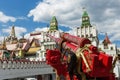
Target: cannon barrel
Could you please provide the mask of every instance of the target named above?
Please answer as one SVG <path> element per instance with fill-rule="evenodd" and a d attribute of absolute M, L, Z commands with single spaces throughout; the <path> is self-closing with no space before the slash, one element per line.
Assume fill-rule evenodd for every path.
<path fill-rule="evenodd" d="M 62 41 L 64 40 L 61 38 L 57 38 L 48 34 L 46 35 L 49 37 L 57 43 L 58 44 L 62 46 L 60 47 L 63 47 L 64 49 L 68 49 L 68 48 L 72 50 L 70 51 L 77 52 L 75 51 L 79 48 L 78 45 L 75 44 L 71 42 L 66 41 L 64 42 L 62 43 Z M 61 44 L 61 43 L 63 44 L 62 45 Z"/>
<path fill-rule="evenodd" d="M 91 44 L 91 41 L 89 39 L 85 38 L 80 38 L 76 36 L 71 35 L 67 33 L 61 33 L 60 36 L 61 38 L 67 41 L 72 42 L 76 44 L 81 48 L 84 47 L 85 44 Z"/>
<path fill-rule="evenodd" d="M 47 36 L 51 38 L 53 40 L 58 44 L 62 44 L 61 43 L 64 39 L 64 44 L 63 42 L 61 47 L 63 47 L 65 49 L 69 48 L 70 49 L 74 52 L 76 53 L 76 50 L 79 48 L 81 48 L 85 46 L 85 44 L 91 44 L 90 40 L 86 38 L 80 38 L 76 36 L 71 35 L 67 33 L 60 33 L 60 37 L 62 38 L 57 38 L 51 35 L 47 34 Z M 88 48 L 90 48 L 90 50 L 95 51 L 97 50 L 97 47 L 90 45 L 92 46 Z"/>
<path fill-rule="evenodd" d="M 61 33 L 60 36 L 61 34 L 61 38 L 57 38 L 48 34 L 46 35 L 49 37 L 53 40 L 58 44 L 60 45 L 63 40 L 65 40 L 62 44 L 62 46 L 61 47 L 65 49 L 69 49 L 67 48 L 71 49 L 71 52 L 72 50 L 75 54 L 77 49 L 85 46 L 85 44 L 90 44 L 91 43 L 89 39 L 85 38 L 81 38 L 74 36 L 71 35 L 67 33 Z M 97 51 L 97 47 L 96 47 L 92 45 L 88 47 L 90 48 L 89 49 L 93 51 Z M 76 39 L 77 42 L 75 42 Z M 71 39 L 74 38 L 73 40 Z M 67 36 L 67 37 L 66 38 L 66 36 Z"/>
<path fill-rule="evenodd" d="M 57 38 L 48 34 L 46 35 L 49 37 L 55 41 L 55 42 L 59 44 L 62 40 L 69 42 L 71 42 L 77 45 L 81 48 L 85 46 L 85 44 L 91 44 L 91 41 L 89 39 L 85 38 L 80 38 L 76 36 L 71 35 L 67 33 L 60 33 L 60 37 L 62 38 Z"/>

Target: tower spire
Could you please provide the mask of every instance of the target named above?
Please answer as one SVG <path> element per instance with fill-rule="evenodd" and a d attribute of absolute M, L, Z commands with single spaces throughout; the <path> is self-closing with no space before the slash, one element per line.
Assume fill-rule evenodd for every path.
<path fill-rule="evenodd" d="M 57 20 L 55 16 L 53 16 L 50 22 L 50 29 L 48 30 L 58 30 L 58 24 Z"/>
<path fill-rule="evenodd" d="M 87 12 L 85 8 L 86 7 L 83 7 L 83 11 L 82 18 L 82 23 L 81 27 L 87 26 L 91 26 L 89 17 Z"/>
<path fill-rule="evenodd" d="M 83 13 L 82 17 L 86 17 L 85 16 L 89 17 L 85 7 L 83 7 Z"/>
<path fill-rule="evenodd" d="M 102 43 L 105 44 L 111 44 L 111 41 L 110 41 L 108 36 L 106 32 L 105 34 L 105 38 Z"/>
<path fill-rule="evenodd" d="M 15 33 L 15 29 L 14 24 L 11 29 L 11 31 L 10 36 L 15 38 L 16 37 Z"/>

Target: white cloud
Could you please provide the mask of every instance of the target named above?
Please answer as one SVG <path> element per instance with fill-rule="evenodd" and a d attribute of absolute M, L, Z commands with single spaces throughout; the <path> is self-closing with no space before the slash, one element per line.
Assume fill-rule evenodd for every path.
<path fill-rule="evenodd" d="M 14 18 L 16 17 L 5 15 L 1 10 L 0 13 L 0 22 L 6 23 L 10 21 L 13 22 L 15 22 L 17 20 L 27 20 L 27 17 L 22 16 L 18 17 Z"/>
<path fill-rule="evenodd" d="M 28 33 L 23 36 L 28 39 L 29 37 L 30 39 L 30 33 Z"/>
<path fill-rule="evenodd" d="M 120 11 L 119 6 L 120 8 L 119 1 L 109 0 L 103 0 L 105 1 L 97 0 L 43 0 L 43 1 L 39 3 L 36 7 L 29 12 L 28 17 L 33 17 L 33 21 L 40 22 L 47 22 L 49 23 L 51 18 L 55 15 L 58 21 L 59 25 L 66 26 L 68 26 L 73 29 L 73 26 L 80 26 L 81 24 L 81 16 L 83 11 L 82 10 L 83 7 L 86 7 L 86 11 L 87 10 L 90 17 L 91 23 L 91 24 L 95 24 L 98 26 L 96 26 L 99 32 L 107 32 L 110 37 L 110 40 L 114 41 L 116 40 L 120 41 L 120 23 L 120 17 L 119 15 Z"/>
<path fill-rule="evenodd" d="M 1 38 L 0 43 L 4 38 L 4 36 L 0 36 L 0 40 Z"/>
<path fill-rule="evenodd" d="M 111 37 L 111 41 L 120 41 L 120 34 L 119 33 L 115 34 L 115 35 Z"/>
<path fill-rule="evenodd" d="M 71 30 L 65 32 L 71 34 L 72 35 L 76 35 L 76 28 L 72 28 Z M 63 30 L 62 32 L 64 32 Z"/>
<path fill-rule="evenodd" d="M 105 10 L 104 14 L 109 17 L 115 16 L 115 9 L 109 8 Z"/>
<path fill-rule="evenodd" d="M 27 17 L 21 16 L 19 17 L 15 18 L 17 19 L 22 20 L 27 20 Z"/>
<path fill-rule="evenodd" d="M 41 2 L 33 9 L 29 12 L 28 17 L 29 17 L 33 16 L 33 20 L 39 22 L 39 21 L 44 22 L 49 22 L 52 17 L 53 16 L 55 15 L 59 23 L 59 24 L 72 26 L 79 25 L 80 21 L 80 16 L 81 18 L 80 14 L 81 16 L 81 11 L 80 11 L 82 8 L 80 5 L 81 0 L 70 0 L 72 1 L 66 0 L 43 0 L 43 2 Z"/>
<path fill-rule="evenodd" d="M 26 28 L 18 26 L 15 26 L 15 29 L 16 37 L 21 38 L 22 34 L 26 33 L 27 32 Z M 3 34 L 4 33 L 8 33 L 9 35 L 11 31 L 11 27 L 6 28 L 2 29 Z"/>
<path fill-rule="evenodd" d="M 39 28 L 34 28 L 36 29 L 32 32 L 38 32 L 45 31 L 45 32 L 49 30 L 49 28 L 45 27 L 41 28 L 37 27 Z M 65 32 L 63 30 L 59 29 L 60 32 Z"/>
<path fill-rule="evenodd" d="M 39 28 L 35 28 L 34 32 L 37 32 L 46 31 L 50 30 L 46 27 L 41 28 L 37 27 Z"/>
<path fill-rule="evenodd" d="M 16 17 L 15 19 L 14 17 L 5 15 L 4 13 L 0 11 L 0 22 L 7 23 L 8 21 L 15 22 L 16 21 Z"/>
<path fill-rule="evenodd" d="M 38 27 L 36 28 L 35 28 L 33 32 L 40 32 L 44 31 L 45 32 L 49 30 L 49 28 L 45 27 L 42 28 Z M 63 30 L 59 29 L 60 32 L 65 32 Z"/>
<path fill-rule="evenodd" d="M 102 27 L 99 27 L 99 31 L 106 33 L 108 33 L 109 37 L 110 35 L 110 40 L 113 41 L 118 40 L 116 41 L 120 41 L 120 27 L 119 29 L 120 24 L 120 20 L 116 19 L 116 20 L 109 19 L 111 20 L 108 20 L 101 24 L 99 22 L 98 25 Z"/>

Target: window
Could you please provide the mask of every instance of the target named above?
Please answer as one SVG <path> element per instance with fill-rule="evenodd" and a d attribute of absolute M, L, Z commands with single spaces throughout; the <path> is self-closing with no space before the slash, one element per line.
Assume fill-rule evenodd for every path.
<path fill-rule="evenodd" d="M 87 33 L 86 38 L 88 38 L 88 34 Z"/>
<path fill-rule="evenodd" d="M 84 37 L 84 35 L 80 36 L 83 37 Z"/>
<path fill-rule="evenodd" d="M 113 50 L 113 47 L 111 47 L 111 50 Z"/>
<path fill-rule="evenodd" d="M 104 49 L 108 49 L 108 45 L 106 44 L 104 44 Z"/>
<path fill-rule="evenodd" d="M 90 33 L 90 37 L 93 37 L 92 33 L 91 35 Z"/>
<path fill-rule="evenodd" d="M 86 20 L 88 20 L 88 17 L 86 17 Z"/>
<path fill-rule="evenodd" d="M 82 18 L 83 22 L 85 19 L 86 18 Z"/>

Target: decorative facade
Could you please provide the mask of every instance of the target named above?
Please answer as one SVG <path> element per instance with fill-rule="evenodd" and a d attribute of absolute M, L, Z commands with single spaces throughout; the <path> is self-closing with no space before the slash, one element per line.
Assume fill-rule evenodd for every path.
<path fill-rule="evenodd" d="M 36 51 L 36 60 L 45 61 L 46 60 L 45 55 L 47 49 L 54 49 L 56 47 L 56 43 L 46 35 L 48 34 L 54 36 L 58 38 L 60 35 L 60 33 L 58 29 L 58 24 L 57 20 L 55 16 L 53 16 L 50 22 L 50 25 L 48 31 L 35 32 L 31 33 L 30 34 L 30 38 L 34 38 L 39 40 L 40 48 L 40 49 Z"/>
<path fill-rule="evenodd" d="M 90 39 L 92 43 L 94 46 L 98 46 L 99 41 L 98 38 L 97 34 L 98 36 L 98 34 L 95 26 L 92 26 L 90 22 L 90 18 L 87 12 L 88 11 L 84 11 L 82 17 L 82 23 L 80 28 L 79 26 L 76 30 L 76 31 L 75 35 L 79 37 L 82 37 Z"/>
<path fill-rule="evenodd" d="M 41 48 L 38 52 L 37 50 L 38 55 L 37 53 L 37 58 L 38 60 L 42 60 L 42 61 L 46 60 L 45 57 L 46 49 L 54 49 L 56 47 L 56 43 L 51 39 L 48 37 L 47 38 L 47 34 L 57 37 L 57 38 L 60 37 L 60 33 L 58 29 L 58 24 L 57 20 L 55 16 L 53 16 L 50 22 L 50 26 L 48 31 L 44 32 L 43 30 L 40 35 L 40 40 Z"/>

